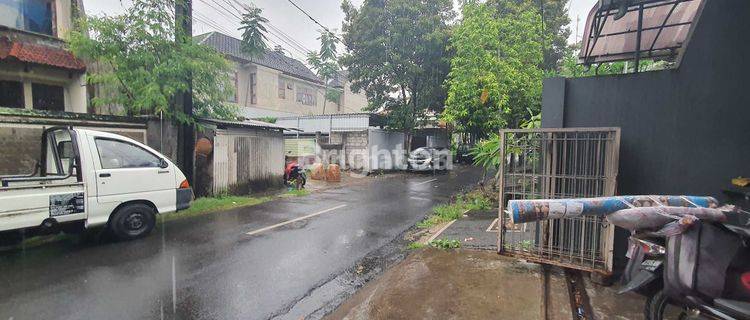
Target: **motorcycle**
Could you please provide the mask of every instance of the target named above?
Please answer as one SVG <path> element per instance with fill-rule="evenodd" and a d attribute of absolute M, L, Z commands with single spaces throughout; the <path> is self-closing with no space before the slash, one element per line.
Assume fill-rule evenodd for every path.
<path fill-rule="evenodd" d="M 296 190 L 304 189 L 306 182 L 306 174 L 302 168 L 297 162 L 293 161 L 288 164 L 285 169 L 284 180 L 284 184 L 288 187 L 298 189 Z"/>
<path fill-rule="evenodd" d="M 622 278 L 623 286 L 619 293 L 634 291 L 648 297 L 644 308 L 644 318 L 650 320 L 673 319 L 750 319 L 750 257 L 748 242 L 750 230 L 713 222 L 698 222 L 682 233 L 666 236 L 654 235 L 647 232 L 636 232 L 630 237 L 629 260 Z"/>
<path fill-rule="evenodd" d="M 731 319 L 750 320 L 750 225 L 747 221 L 747 212 L 729 207 L 718 208 L 717 200 L 707 197 L 660 196 L 627 196 L 589 199 L 539 200 L 510 200 L 508 206 L 514 223 L 583 215 L 604 215 L 610 223 L 631 231 L 627 256 L 629 260 L 623 275 L 621 293 L 633 291 L 648 297 L 644 308 L 644 318 L 650 320 L 675 319 Z"/>

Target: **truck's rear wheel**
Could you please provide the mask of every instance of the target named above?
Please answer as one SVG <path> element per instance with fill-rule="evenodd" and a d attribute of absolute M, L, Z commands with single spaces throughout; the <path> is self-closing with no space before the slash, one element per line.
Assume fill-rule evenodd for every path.
<path fill-rule="evenodd" d="M 136 203 L 123 206 L 114 213 L 109 224 L 109 228 L 115 237 L 121 240 L 130 240 L 140 238 L 149 234 L 155 226 L 155 210 L 146 204 Z"/>

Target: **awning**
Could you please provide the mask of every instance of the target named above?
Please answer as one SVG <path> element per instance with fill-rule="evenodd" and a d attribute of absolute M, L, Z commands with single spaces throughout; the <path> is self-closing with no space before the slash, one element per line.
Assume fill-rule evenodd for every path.
<path fill-rule="evenodd" d="M 704 0 L 666 0 L 662 1 L 648 0 L 611 0 L 604 3 L 611 3 L 609 7 L 605 7 L 600 10 L 601 0 L 593 7 L 588 16 L 584 32 L 579 60 L 584 64 L 629 60 L 635 59 L 637 53 L 640 58 L 654 59 L 659 58 L 674 59 L 683 52 L 690 29 Z M 639 31 L 639 16 L 643 17 Z M 637 44 L 640 36 L 640 46 Z M 615 21 L 619 15 L 623 16 Z"/>
<path fill-rule="evenodd" d="M 18 41 L 13 41 L 6 37 L 0 37 L 0 60 L 8 60 L 13 59 L 22 62 L 38 64 L 82 72 L 86 70 L 86 66 L 84 62 L 75 57 L 72 53 L 62 48 L 58 48 L 50 46 Z"/>
<path fill-rule="evenodd" d="M 272 123 L 265 122 L 256 120 L 246 119 L 242 121 L 221 120 L 217 119 L 199 119 L 200 122 L 208 123 L 214 125 L 228 127 L 247 128 L 274 129 L 280 130 L 301 131 L 297 129 L 283 126 Z"/>

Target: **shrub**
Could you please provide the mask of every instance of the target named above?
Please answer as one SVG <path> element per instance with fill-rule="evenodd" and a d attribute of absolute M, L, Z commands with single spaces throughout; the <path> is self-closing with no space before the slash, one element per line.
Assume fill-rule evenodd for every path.
<path fill-rule="evenodd" d="M 434 240 L 429 242 L 429 245 L 436 248 L 443 249 L 455 249 L 460 248 L 461 244 L 460 241 L 456 240 L 438 239 L 439 240 Z"/>

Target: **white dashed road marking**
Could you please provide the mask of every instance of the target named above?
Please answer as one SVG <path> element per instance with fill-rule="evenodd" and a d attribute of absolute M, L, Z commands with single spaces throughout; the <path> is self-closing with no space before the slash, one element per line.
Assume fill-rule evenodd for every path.
<path fill-rule="evenodd" d="M 283 226 L 299 221 L 307 219 L 313 217 L 335 210 L 348 206 L 343 204 L 338 206 L 320 211 L 315 213 L 297 218 L 273 225 L 259 229 L 246 233 L 246 235 L 254 235 Z"/>
<path fill-rule="evenodd" d="M 425 181 L 418 183 L 414 184 L 416 185 L 420 185 L 436 181 L 439 179 L 430 179 L 432 180 Z"/>

